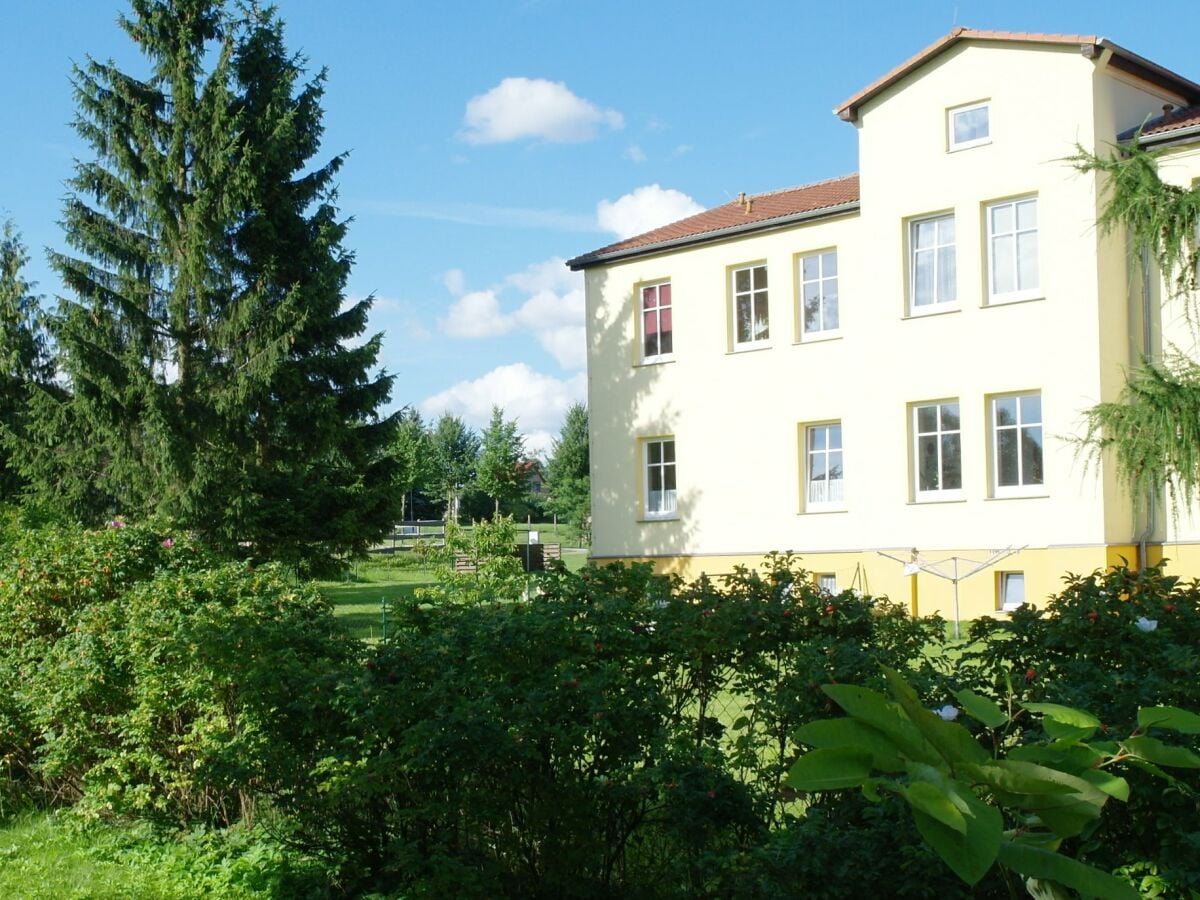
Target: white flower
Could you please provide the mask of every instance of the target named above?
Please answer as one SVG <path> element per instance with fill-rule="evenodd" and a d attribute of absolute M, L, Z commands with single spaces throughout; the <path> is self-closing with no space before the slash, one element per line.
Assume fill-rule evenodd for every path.
<path fill-rule="evenodd" d="M 1155 630 L 1158 624 L 1157 620 L 1149 619 L 1145 617 L 1140 617 L 1135 624 L 1141 630 L 1145 632 L 1150 632 Z"/>
<path fill-rule="evenodd" d="M 959 710 L 952 705 L 947 704 L 933 711 L 941 718 L 946 721 L 952 721 L 956 720 L 959 714 Z"/>

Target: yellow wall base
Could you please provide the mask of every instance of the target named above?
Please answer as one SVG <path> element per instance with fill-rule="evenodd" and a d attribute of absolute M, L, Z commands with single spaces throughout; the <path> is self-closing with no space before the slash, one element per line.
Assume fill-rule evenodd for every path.
<path fill-rule="evenodd" d="M 949 576 L 954 572 L 954 558 L 958 557 L 958 618 L 965 620 L 988 615 L 1004 615 L 999 609 L 1000 572 L 1024 572 L 1026 602 L 1039 604 L 1060 591 L 1068 574 L 1082 575 L 1120 565 L 1139 566 L 1139 548 L 1134 543 L 1075 547 L 1027 548 L 973 574 L 967 574 L 990 556 L 991 551 L 980 549 L 921 550 L 921 558 Z M 815 576 L 833 574 L 839 591 L 853 588 L 875 596 L 885 596 L 922 615 L 937 613 L 952 621 L 956 616 L 953 581 L 923 570 L 913 578 L 905 575 L 903 564 L 871 551 L 799 554 L 799 564 Z M 729 574 L 738 565 L 752 569 L 762 566 L 763 554 L 677 556 L 649 558 L 595 559 L 594 563 L 650 561 L 658 572 L 678 575 L 689 581 L 705 574 L 714 577 Z M 1200 577 L 1200 545 L 1148 545 L 1148 564 L 1154 564 L 1168 557 L 1168 571 L 1186 578 Z M 890 555 L 907 558 L 908 551 L 889 550 Z"/>

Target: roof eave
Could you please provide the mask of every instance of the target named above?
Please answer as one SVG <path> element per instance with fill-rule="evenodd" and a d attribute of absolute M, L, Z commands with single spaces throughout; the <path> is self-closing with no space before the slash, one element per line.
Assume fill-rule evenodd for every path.
<path fill-rule="evenodd" d="M 1200 142 L 1200 123 L 1182 128 L 1146 136 L 1141 136 L 1138 140 L 1139 146 L 1162 148 L 1180 144 L 1187 144 Z M 1120 143 L 1127 144 L 1133 142 L 1135 136 L 1131 136 Z"/>
<path fill-rule="evenodd" d="M 653 254 L 680 247 L 704 244 L 750 233 L 784 227 L 813 220 L 856 212 L 860 206 L 859 199 L 830 206 L 718 229 L 700 234 L 678 237 L 641 246 L 597 254 L 587 254 L 567 260 L 566 264 L 573 272 L 603 264 Z"/>

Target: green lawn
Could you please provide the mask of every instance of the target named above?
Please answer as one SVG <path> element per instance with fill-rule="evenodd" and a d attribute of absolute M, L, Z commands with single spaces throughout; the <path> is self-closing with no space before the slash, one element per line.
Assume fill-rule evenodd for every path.
<path fill-rule="evenodd" d="M 10 900 L 93 900 L 97 898 L 145 898 L 189 900 L 198 897 L 253 898 L 295 895 L 304 888 L 304 881 L 320 883 L 319 872 L 292 869 L 283 850 L 239 828 L 223 834 L 197 832 L 187 835 L 157 833 L 148 825 L 87 824 L 68 813 L 26 813 L 0 823 L 0 896 Z"/>
<path fill-rule="evenodd" d="M 383 636 L 385 625 L 382 604 L 404 598 L 411 598 L 419 587 L 435 584 L 436 574 L 432 567 L 407 567 L 398 565 L 387 555 L 380 555 L 353 565 L 341 580 L 317 582 L 317 586 L 335 607 L 335 613 L 349 628 L 355 636 L 365 640 L 377 640 Z M 587 563 L 587 551 L 563 547 L 563 560 L 569 570 L 578 571 Z M 552 542 L 547 535 L 552 526 L 534 524 L 534 528 L 540 531 L 543 542 Z"/>

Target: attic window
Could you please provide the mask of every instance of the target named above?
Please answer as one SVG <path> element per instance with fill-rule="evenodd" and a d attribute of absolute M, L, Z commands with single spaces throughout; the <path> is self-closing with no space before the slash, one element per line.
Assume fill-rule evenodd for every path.
<path fill-rule="evenodd" d="M 948 148 L 951 152 L 990 143 L 990 103 L 988 101 L 952 108 L 947 111 L 948 123 Z"/>

